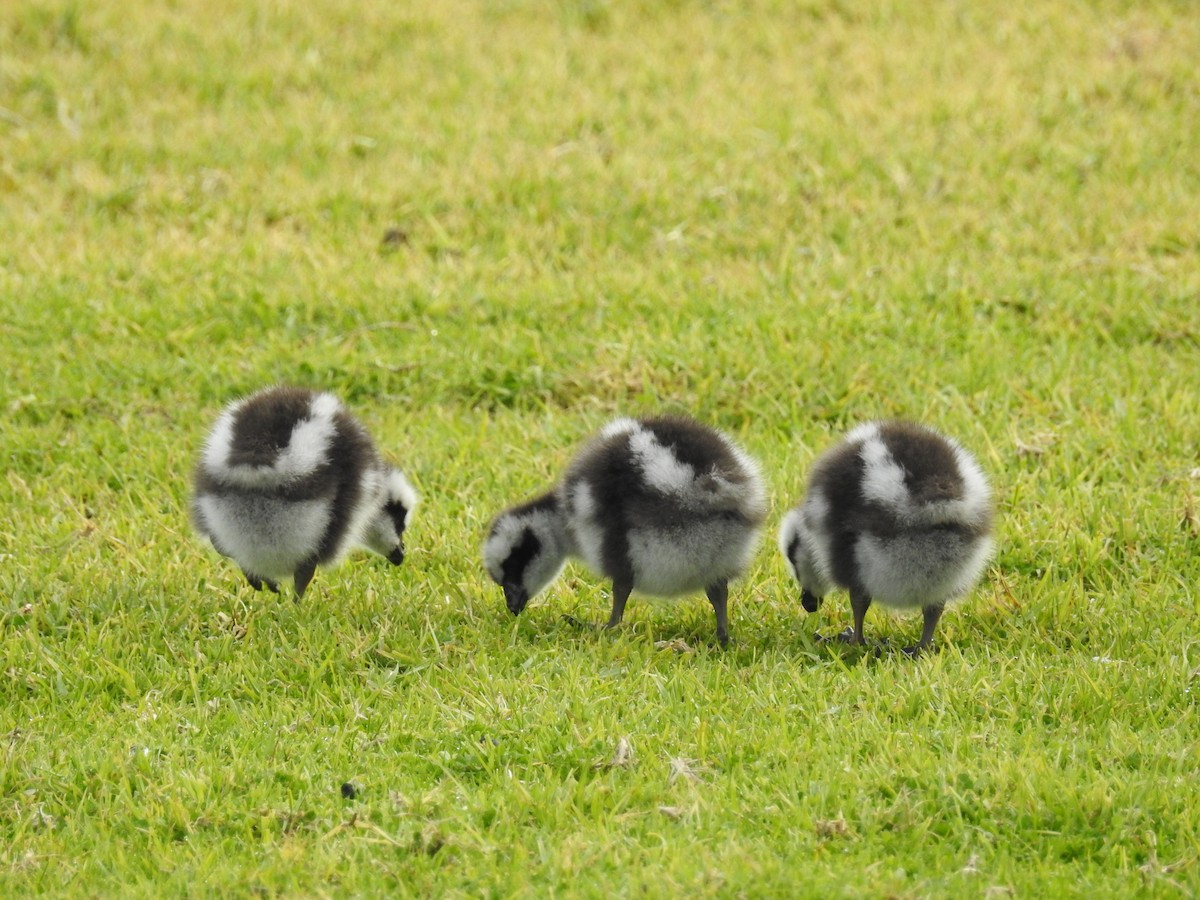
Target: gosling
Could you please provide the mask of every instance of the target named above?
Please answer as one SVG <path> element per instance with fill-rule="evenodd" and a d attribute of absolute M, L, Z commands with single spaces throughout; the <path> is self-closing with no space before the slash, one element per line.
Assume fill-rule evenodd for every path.
<path fill-rule="evenodd" d="M 682 416 L 638 419 L 620 418 L 607 425 L 585 445 L 569 465 L 560 483 L 550 492 L 501 513 L 492 524 L 482 550 L 489 577 L 503 588 L 507 608 L 517 616 L 532 598 L 557 577 L 569 556 L 580 559 L 591 569 L 612 580 L 612 610 L 606 628 L 619 626 L 631 591 L 659 597 L 676 597 L 703 589 L 715 612 L 718 643 L 728 645 L 728 583 L 746 569 L 755 549 L 766 511 L 765 491 L 757 463 L 721 433 Z"/>
<path fill-rule="evenodd" d="M 366 429 L 350 415 L 334 395 L 290 387 L 272 387 L 226 406 L 210 431 L 194 474 L 194 494 L 191 508 L 194 524 L 219 553 L 236 561 L 253 589 L 278 592 L 278 580 L 292 576 L 297 599 L 302 597 L 318 566 L 333 566 L 358 545 L 385 557 L 397 567 L 404 561 L 403 535 L 419 497 L 400 471 L 382 462 Z"/>
<path fill-rule="evenodd" d="M 831 590 L 844 587 L 849 593 L 854 625 L 837 637 L 852 644 L 864 644 L 863 619 L 873 600 L 898 610 L 921 608 L 924 625 L 919 643 L 904 650 L 914 656 L 930 647 L 936 627 L 946 605 L 970 592 L 993 553 L 991 487 L 975 459 L 959 443 L 923 425 L 907 422 L 873 422 L 859 426 L 814 462 L 805 498 L 783 520 L 778 544 L 801 588 L 803 609 L 814 613 Z"/>

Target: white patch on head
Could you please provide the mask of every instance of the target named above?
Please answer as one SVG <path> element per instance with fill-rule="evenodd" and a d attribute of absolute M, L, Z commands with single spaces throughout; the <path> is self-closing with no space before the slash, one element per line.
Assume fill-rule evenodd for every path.
<path fill-rule="evenodd" d="M 792 560 L 789 555 L 789 548 L 795 538 L 799 536 L 800 531 L 803 527 L 801 509 L 797 507 L 789 511 L 782 520 L 777 541 L 779 550 L 791 564 Z"/>
<path fill-rule="evenodd" d="M 507 560 L 519 538 L 519 529 L 514 517 L 504 517 L 496 521 L 484 543 L 482 552 L 484 565 L 489 577 L 498 584 L 503 583 L 503 564 Z"/>
<path fill-rule="evenodd" d="M 892 507 L 901 507 L 910 502 L 910 494 L 905 485 L 905 471 L 897 462 L 882 439 L 877 434 L 863 441 L 859 453 L 864 465 L 862 490 L 864 498 Z"/>
<path fill-rule="evenodd" d="M 682 462 L 674 455 L 670 448 L 659 443 L 652 432 L 646 429 L 639 428 L 630 436 L 630 447 L 647 486 L 662 493 L 678 495 L 686 492 L 696 479 L 696 473 L 692 466 Z"/>
<path fill-rule="evenodd" d="M 405 509 L 404 523 L 406 528 L 413 511 L 419 503 L 419 495 L 400 470 L 390 466 L 386 471 L 386 475 L 384 488 L 385 494 L 384 502 L 399 502 Z"/>
<path fill-rule="evenodd" d="M 793 576 L 801 587 L 808 590 L 818 597 L 823 597 L 834 589 L 831 574 L 831 541 L 820 526 L 824 521 L 824 514 L 828 509 L 827 501 L 819 491 L 811 491 L 800 506 L 792 509 L 785 517 L 782 523 L 779 536 L 779 549 L 787 560 Z M 799 540 L 792 548 L 793 539 Z"/>
<path fill-rule="evenodd" d="M 540 545 L 538 553 L 528 562 L 523 573 L 522 585 L 531 599 L 555 579 L 564 567 L 569 550 L 564 524 L 557 513 L 548 509 L 533 509 L 520 513 L 506 512 L 497 518 L 483 548 L 483 560 L 489 575 L 496 584 L 504 584 L 504 564 L 523 541 L 527 529 L 532 531 Z"/>
<path fill-rule="evenodd" d="M 227 552 L 247 573 L 274 580 L 292 575 L 299 564 L 315 554 L 329 524 L 330 512 L 328 504 L 319 500 L 297 502 L 257 495 L 202 495 L 195 500 L 202 529 L 218 547 Z"/>
<path fill-rule="evenodd" d="M 390 467 L 374 466 L 364 471 L 360 478 L 360 501 L 357 507 L 352 511 L 345 538 L 338 548 L 338 559 L 353 546 L 358 545 L 386 557 L 401 544 L 401 535 L 391 515 L 385 511 L 385 506 L 396 499 L 405 505 L 404 523 L 406 527 L 416 501 L 415 493 L 399 470 Z M 407 495 L 414 503 L 410 506 L 404 499 Z"/>

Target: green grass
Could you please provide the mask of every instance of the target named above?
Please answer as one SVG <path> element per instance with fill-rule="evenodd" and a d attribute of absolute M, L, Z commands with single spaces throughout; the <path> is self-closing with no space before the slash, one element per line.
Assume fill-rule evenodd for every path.
<path fill-rule="evenodd" d="M 33 0 L 0 9 L 0 742 L 0 893 L 96 895 L 514 895 L 873 896 L 1194 896 L 1200 892 L 1197 590 L 1200 579 L 1200 98 L 1195 73 L 1200 24 L 1189 2 L 604 2 L 247 2 L 90 4 Z M 747 578 L 731 592 L 732 649 L 711 649 L 712 614 L 702 596 L 665 606 L 634 599 L 619 633 L 579 634 L 561 616 L 603 619 L 608 587 L 576 566 L 514 621 L 479 565 L 479 541 L 494 512 L 550 483 L 581 439 L 613 415 L 685 410 L 733 433 L 763 462 L 772 494 L 770 530 Z M 920 660 L 864 655 L 813 641 L 850 618 L 843 595 L 806 617 L 770 533 L 801 490 L 810 460 L 849 426 L 878 415 L 918 417 L 957 436 L 975 452 L 997 487 L 999 552 L 984 582 L 939 628 L 940 652 Z M 228 399 L 278 380 L 333 389 L 344 397 L 424 494 L 401 570 L 367 557 L 321 573 L 303 603 L 256 594 L 189 529 L 188 473 L 210 420 Z M 871 611 L 869 634 L 912 641 L 920 622 Z M 655 649 L 681 637 L 695 652 Z"/>

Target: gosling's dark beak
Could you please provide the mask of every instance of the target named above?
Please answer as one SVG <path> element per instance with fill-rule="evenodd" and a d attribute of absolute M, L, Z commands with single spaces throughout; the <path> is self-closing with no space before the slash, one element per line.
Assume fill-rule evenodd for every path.
<path fill-rule="evenodd" d="M 507 607 L 514 616 L 520 614 L 527 605 L 529 598 L 528 592 L 522 586 L 511 583 L 506 583 L 502 585 L 505 597 Z"/>
<path fill-rule="evenodd" d="M 405 558 L 405 553 L 403 543 L 399 543 L 386 557 L 391 564 L 398 566 L 402 564 Z"/>
<path fill-rule="evenodd" d="M 817 597 L 807 589 L 803 589 L 801 599 L 803 608 L 810 613 L 816 612 L 823 601 L 823 597 Z"/>

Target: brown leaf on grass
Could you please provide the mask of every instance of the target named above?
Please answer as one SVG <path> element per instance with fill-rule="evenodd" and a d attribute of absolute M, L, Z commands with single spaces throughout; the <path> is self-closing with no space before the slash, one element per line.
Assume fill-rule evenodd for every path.
<path fill-rule="evenodd" d="M 1002 609 L 1022 609 L 1022 604 L 1015 594 L 1011 584 L 1005 574 L 999 570 L 995 570 L 992 575 L 992 581 L 994 585 L 993 596 L 994 605 Z"/>
<path fill-rule="evenodd" d="M 669 763 L 669 783 L 673 784 L 680 779 L 696 783 L 702 781 L 697 761 L 684 758 L 670 758 Z"/>
<path fill-rule="evenodd" d="M 676 652 L 682 654 L 689 654 L 694 652 L 694 649 L 681 638 L 672 638 L 674 639 L 658 641 L 654 644 L 655 649 L 660 651 L 667 650 Z"/>
<path fill-rule="evenodd" d="M 1149 28 L 1124 28 L 1109 38 L 1107 50 L 1108 54 L 1111 58 L 1123 58 L 1137 62 L 1150 55 L 1157 49 L 1161 35 L 1159 31 Z"/>
<path fill-rule="evenodd" d="M 1177 887 L 1183 887 L 1176 881 L 1166 877 L 1172 873 L 1189 867 L 1197 861 L 1197 857 L 1183 858 L 1170 863 L 1165 863 L 1161 861 L 1157 853 L 1158 845 L 1157 835 L 1153 832 L 1146 832 L 1145 839 L 1149 846 L 1147 861 L 1138 867 L 1143 876 L 1144 880 L 1161 879 Z"/>
<path fill-rule="evenodd" d="M 824 838 L 849 836 L 850 832 L 850 828 L 843 816 L 839 814 L 836 819 L 828 820 L 814 820 L 814 830 L 818 836 Z"/>
<path fill-rule="evenodd" d="M 217 630 L 227 633 L 235 640 L 241 640 L 246 637 L 248 631 L 247 627 L 225 612 L 218 612 L 216 618 Z"/>
<path fill-rule="evenodd" d="M 380 249 L 385 252 L 394 250 L 410 243 L 410 235 L 405 229 L 398 227 L 390 227 L 385 231 L 381 241 Z"/>
<path fill-rule="evenodd" d="M 621 737 L 617 742 L 612 758 L 607 761 L 597 761 L 592 768 L 599 769 L 625 768 L 634 765 L 635 759 L 632 745 L 627 737 Z"/>
<path fill-rule="evenodd" d="M 686 811 L 683 808 L 675 806 L 658 806 L 658 812 L 674 820 L 680 820 L 686 815 Z"/>
<path fill-rule="evenodd" d="M 414 846 L 429 856 L 434 856 L 445 847 L 447 840 L 440 827 L 435 823 L 428 823 L 419 831 L 414 834 Z"/>
<path fill-rule="evenodd" d="M 1190 534 L 1192 538 L 1200 537 L 1200 511 L 1197 507 L 1197 502 L 1189 490 L 1185 495 L 1182 516 L 1181 527 Z"/>
<path fill-rule="evenodd" d="M 1044 455 L 1060 440 L 1059 435 L 1052 432 L 1041 432 L 1031 436 L 1026 440 L 1014 437 L 1014 445 L 1019 457 Z"/>

